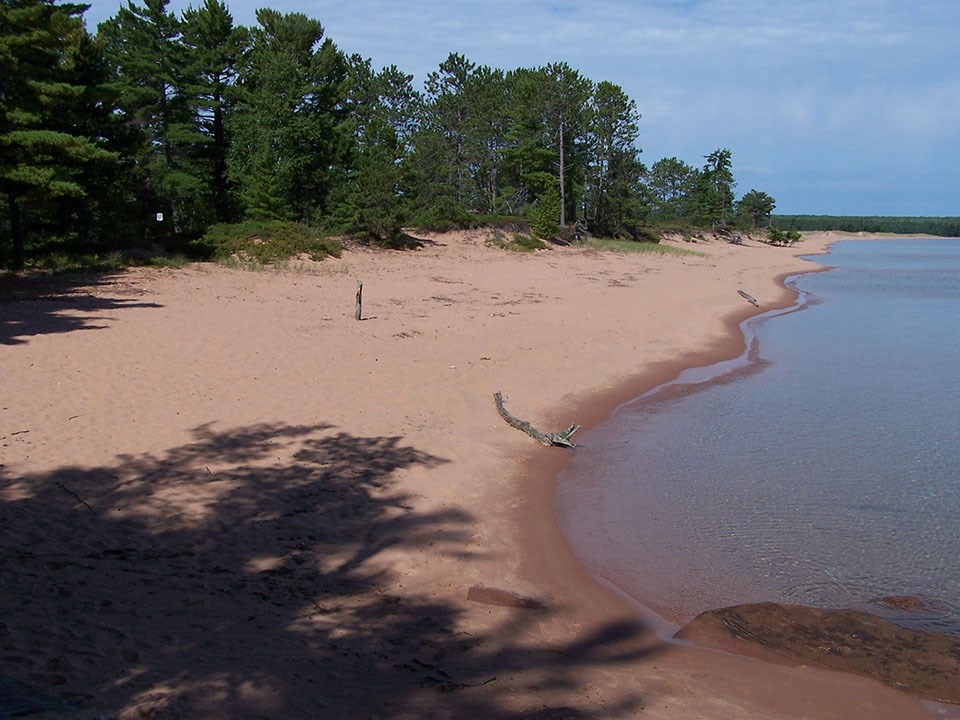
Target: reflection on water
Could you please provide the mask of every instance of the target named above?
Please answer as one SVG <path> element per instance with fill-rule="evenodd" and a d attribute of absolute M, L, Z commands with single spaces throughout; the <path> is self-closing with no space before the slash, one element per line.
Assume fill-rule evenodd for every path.
<path fill-rule="evenodd" d="M 960 241 L 942 240 L 840 242 L 827 260 L 833 271 L 801 276 L 793 282 L 807 297 L 799 310 L 750 321 L 752 357 L 712 370 L 721 374 L 708 382 L 704 371 L 685 374 L 682 380 L 620 409 L 608 422 L 585 435 L 570 467 L 561 475 L 557 506 L 561 524 L 575 548 L 595 572 L 673 620 L 683 621 L 711 607 L 762 600 L 868 609 L 905 624 L 960 634 L 960 471 L 960 361 Z"/>

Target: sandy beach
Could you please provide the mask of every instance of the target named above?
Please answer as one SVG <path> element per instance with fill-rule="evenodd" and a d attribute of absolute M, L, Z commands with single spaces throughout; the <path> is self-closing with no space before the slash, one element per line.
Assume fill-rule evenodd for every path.
<path fill-rule="evenodd" d="M 256 272 L 202 264 L 180 269 L 138 269 L 81 279 L 0 279 L 0 526 L 3 539 L 0 632 L 0 717 L 89 718 L 873 718 L 960 717 L 960 707 L 937 705 L 872 678 L 824 667 L 711 649 L 708 636 L 667 643 L 655 616 L 593 579 L 568 549 L 552 515 L 553 478 L 571 451 L 541 446 L 498 416 L 492 394 L 501 390 L 511 413 L 546 431 L 599 423 L 618 404 L 674 377 L 681 369 L 739 355 L 743 342 L 737 323 L 757 311 L 738 291 L 754 297 L 763 311 L 793 302 L 783 277 L 817 267 L 800 256 L 822 252 L 837 236 L 817 233 L 791 249 L 747 242 L 670 242 L 702 255 L 613 254 L 568 247 L 521 255 L 489 247 L 480 231 L 426 237 L 418 250 L 395 252 L 352 248 L 336 259 Z M 363 320 L 354 320 L 354 295 L 363 281 Z"/>

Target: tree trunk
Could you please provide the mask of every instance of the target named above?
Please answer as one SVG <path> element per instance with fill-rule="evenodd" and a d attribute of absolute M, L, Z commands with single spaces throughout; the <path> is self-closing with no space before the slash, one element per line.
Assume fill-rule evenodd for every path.
<path fill-rule="evenodd" d="M 226 153 L 227 141 L 223 113 L 221 105 L 222 96 L 218 88 L 215 102 L 213 124 L 214 150 L 215 156 L 213 174 L 214 203 L 217 220 L 222 223 L 230 221 L 229 213 Z"/>
<path fill-rule="evenodd" d="M 561 202 L 560 205 L 560 216 L 559 221 L 560 227 L 565 227 L 566 223 L 566 195 L 565 172 L 564 143 L 564 124 L 562 119 L 559 126 L 559 173 L 560 195 Z"/>
<path fill-rule="evenodd" d="M 24 262 L 24 241 L 22 223 L 16 196 L 13 191 L 8 191 L 7 196 L 11 235 L 13 250 L 13 269 L 18 270 L 23 268 Z"/>

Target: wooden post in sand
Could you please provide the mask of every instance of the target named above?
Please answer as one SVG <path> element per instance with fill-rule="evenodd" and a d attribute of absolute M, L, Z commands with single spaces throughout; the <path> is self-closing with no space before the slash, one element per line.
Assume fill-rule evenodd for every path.
<path fill-rule="evenodd" d="M 362 320 L 362 291 L 363 285 L 362 281 L 358 281 L 358 288 L 356 293 L 355 316 L 355 320 Z"/>

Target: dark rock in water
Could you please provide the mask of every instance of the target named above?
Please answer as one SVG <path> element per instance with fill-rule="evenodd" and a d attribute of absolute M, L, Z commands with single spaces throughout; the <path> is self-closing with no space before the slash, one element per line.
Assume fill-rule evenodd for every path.
<path fill-rule="evenodd" d="M 943 702 L 960 703 L 960 639 L 935 633 L 907 629 L 866 613 L 849 610 L 823 610 L 801 606 L 761 603 L 735 606 L 702 613 L 682 629 L 676 637 L 697 644 L 779 663 L 817 665 L 867 676 L 930 699 Z"/>
<path fill-rule="evenodd" d="M 919 596 L 913 595 L 906 595 L 902 596 L 886 596 L 878 599 L 877 602 L 892 608 L 909 609 L 909 610 L 921 608 L 924 604 L 924 599 Z"/>
<path fill-rule="evenodd" d="M 484 604 L 527 609 L 543 609 L 545 606 L 541 601 L 506 590 L 488 587 L 480 583 L 469 588 L 466 600 Z"/>

